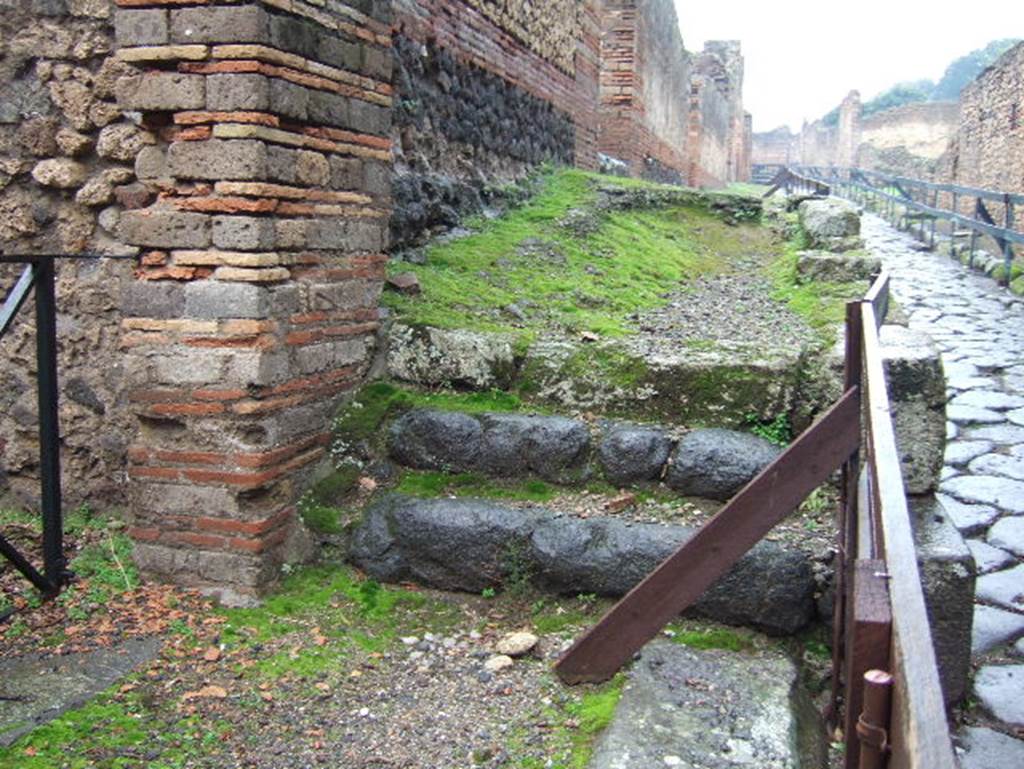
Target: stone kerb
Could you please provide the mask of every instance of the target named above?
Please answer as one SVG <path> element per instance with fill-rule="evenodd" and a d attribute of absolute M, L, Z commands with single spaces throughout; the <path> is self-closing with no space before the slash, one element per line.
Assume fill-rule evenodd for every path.
<path fill-rule="evenodd" d="M 143 250 L 135 281 L 124 291 L 121 345 L 128 357 L 129 401 L 142 426 L 129 456 L 137 519 L 132 531 L 138 564 L 147 573 L 209 590 L 227 601 L 247 601 L 274 579 L 286 549 L 302 533 L 293 510 L 305 476 L 326 451 L 329 417 L 338 395 L 360 381 L 370 355 L 378 320 L 377 301 L 382 283 L 390 202 L 390 34 L 387 3 L 255 2 L 189 6 L 169 0 L 120 0 L 115 19 L 118 58 L 133 67 L 117 84 L 118 104 L 152 137 L 135 154 L 136 186 L 123 200 L 117 229 L 122 240 Z"/>

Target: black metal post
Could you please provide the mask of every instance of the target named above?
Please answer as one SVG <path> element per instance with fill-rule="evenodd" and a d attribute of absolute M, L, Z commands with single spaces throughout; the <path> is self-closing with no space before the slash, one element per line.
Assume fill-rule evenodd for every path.
<path fill-rule="evenodd" d="M 60 467 L 59 452 L 60 448 L 58 405 L 56 311 L 54 260 L 46 257 L 34 261 L 37 339 L 38 393 L 40 452 L 41 500 L 43 520 L 43 539 L 44 571 L 53 593 L 59 590 L 65 579 L 66 564 L 63 553 Z"/>

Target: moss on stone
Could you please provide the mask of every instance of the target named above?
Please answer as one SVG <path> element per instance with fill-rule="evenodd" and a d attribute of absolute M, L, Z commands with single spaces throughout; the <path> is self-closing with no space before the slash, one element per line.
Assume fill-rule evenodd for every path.
<path fill-rule="evenodd" d="M 824 347 L 834 342 L 836 329 L 845 322 L 846 304 L 862 297 L 870 287 L 869 281 L 853 281 L 841 283 L 817 282 L 799 283 L 797 279 L 798 252 L 804 250 L 805 242 L 802 232 L 793 237 L 782 254 L 767 267 L 766 273 L 774 285 L 773 299 L 786 303 L 791 310 L 802 318 L 818 333 L 820 342 Z"/>
<path fill-rule="evenodd" d="M 768 232 L 751 223 L 735 225 L 738 216 L 760 211 L 744 198 L 708 194 L 565 169 L 546 176 L 543 193 L 499 220 L 472 222 L 473 235 L 429 247 L 426 264 L 395 263 L 393 270 L 416 272 L 423 290 L 418 297 L 388 294 L 383 299 L 405 323 L 506 333 L 532 340 L 544 333 L 592 333 L 611 338 L 630 333 L 629 316 L 634 312 L 664 304 L 664 293 L 704 273 L 720 269 L 771 241 Z M 598 198 L 614 188 L 649 190 L 654 209 L 633 206 L 630 199 L 599 207 Z"/>
<path fill-rule="evenodd" d="M 541 502 L 550 501 L 556 494 L 556 489 L 544 482 L 536 479 L 502 480 L 487 477 L 477 473 L 453 473 L 422 471 L 406 471 L 402 475 L 396 488 L 398 492 L 414 496 L 430 498 L 434 497 L 451 496 Z"/>

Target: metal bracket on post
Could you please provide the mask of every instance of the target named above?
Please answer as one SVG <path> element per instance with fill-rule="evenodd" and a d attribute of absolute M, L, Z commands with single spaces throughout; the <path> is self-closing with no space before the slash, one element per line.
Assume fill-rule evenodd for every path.
<path fill-rule="evenodd" d="M 890 751 L 889 728 L 891 713 L 891 693 L 893 678 L 889 673 L 879 670 L 869 670 L 864 675 L 864 708 L 856 723 L 856 731 L 860 744 L 860 749 L 858 769 L 883 769 L 887 756 Z"/>

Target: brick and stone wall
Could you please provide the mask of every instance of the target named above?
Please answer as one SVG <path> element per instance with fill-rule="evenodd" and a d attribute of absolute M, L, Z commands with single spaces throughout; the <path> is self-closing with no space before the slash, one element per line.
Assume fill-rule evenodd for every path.
<path fill-rule="evenodd" d="M 1024 42 L 1011 49 L 961 92 L 959 125 L 955 141 L 951 150 L 950 171 L 955 183 L 1010 192 L 1024 193 Z"/>
<path fill-rule="evenodd" d="M 101 260 L 77 265 L 60 298 L 66 403 L 77 404 L 69 386 L 93 413 L 91 441 L 108 441 L 116 462 L 84 469 L 71 463 L 69 478 L 123 478 L 127 454 L 128 502 L 138 563 L 147 573 L 210 590 L 231 601 L 245 601 L 274 579 L 289 546 L 302 540 L 294 503 L 325 454 L 331 415 L 340 395 L 358 384 L 373 350 L 390 212 L 391 40 L 388 3 L 312 5 L 297 0 L 193 5 L 162 1 L 123 0 L 113 15 L 88 23 L 96 32 L 77 41 L 63 19 L 53 28 L 33 14 L 21 22 L 37 35 L 21 47 L 19 111 L 3 115 L 11 155 L 4 201 L 28 200 L 39 214 L 4 232 L 7 250 L 49 251 L 49 239 L 69 250 L 105 248 L 137 255 L 130 263 Z M 45 153 L 61 156 L 34 163 L 18 136 L 41 136 L 32 122 L 39 111 L 51 118 L 63 142 Z M 88 436 L 65 420 L 66 444 L 86 443 Z M 19 437 L 4 446 L 4 466 L 19 455 Z M 67 343 L 69 328 L 84 335 L 82 351 Z M 53 54 L 43 43 L 51 34 L 67 48 Z M 49 61 L 58 52 L 74 63 Z M 14 428 L 28 430 L 31 414 Z"/>
<path fill-rule="evenodd" d="M 461 213 L 479 210 L 494 189 L 521 179 L 542 163 L 574 164 L 591 170 L 597 167 L 597 122 L 598 29 L 595 0 L 563 0 L 540 4 L 509 0 L 394 0 L 395 96 L 393 130 L 395 160 L 393 249 L 413 244 L 438 228 L 456 224 Z"/>
<path fill-rule="evenodd" d="M 390 231 L 410 240 L 484 199 L 492 187 L 516 180 L 546 161 L 597 168 L 599 139 L 628 157 L 635 175 L 682 183 L 690 172 L 690 67 L 671 2 L 457 0 L 11 0 L 0 9 L 0 246 L 6 252 L 96 254 L 92 258 L 62 262 L 59 271 L 63 454 L 67 499 L 128 510 L 141 570 L 243 603 L 260 593 L 304 542 L 295 502 L 326 467 L 331 415 L 342 396 L 361 382 L 373 356 Z M 38 471 L 31 306 L 0 345 L 3 360 L 0 429 L 0 490 L 32 505 Z M 715 53 L 722 69 L 701 107 L 702 142 L 726 181 L 744 164 L 746 122 L 741 106 L 742 61 L 730 44 Z M 0 289 L 10 288 L 18 270 L 1 268 Z M 605 24 L 606 68 L 600 69 L 602 19 Z"/>
<path fill-rule="evenodd" d="M 685 184 L 689 171 L 688 150 L 691 58 L 684 48 L 673 3 L 668 0 L 641 2 L 634 0 L 610 0 L 604 3 L 602 14 L 600 105 L 600 151 L 626 163 L 632 175 Z"/>

